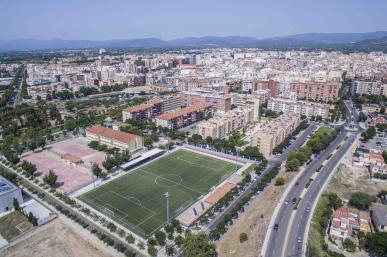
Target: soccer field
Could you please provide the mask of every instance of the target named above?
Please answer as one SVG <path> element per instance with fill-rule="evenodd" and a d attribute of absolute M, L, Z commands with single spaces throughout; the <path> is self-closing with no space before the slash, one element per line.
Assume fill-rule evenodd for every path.
<path fill-rule="evenodd" d="M 142 166 L 110 182 L 80 196 L 79 199 L 108 216 L 139 235 L 143 237 L 147 237 L 160 228 L 166 221 L 166 199 L 164 195 L 167 191 L 170 195 L 169 201 L 170 211 L 170 218 L 174 217 L 185 208 L 193 203 L 200 196 L 205 194 L 212 187 L 220 183 L 222 179 L 234 172 L 236 168 L 236 164 L 200 154 L 185 150 L 180 149 L 156 160 Z"/>

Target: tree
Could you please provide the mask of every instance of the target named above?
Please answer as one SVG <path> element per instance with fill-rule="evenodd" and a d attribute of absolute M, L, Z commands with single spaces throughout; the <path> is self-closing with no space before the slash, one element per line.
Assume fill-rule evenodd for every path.
<path fill-rule="evenodd" d="M 29 212 L 28 216 L 27 217 L 29 222 L 35 226 L 39 225 L 38 224 L 38 219 L 31 213 L 33 212 Z"/>
<path fill-rule="evenodd" d="M 91 141 L 88 145 L 89 147 L 93 149 L 97 149 L 99 146 L 100 145 L 98 141 Z"/>
<path fill-rule="evenodd" d="M 203 140 L 201 135 L 195 134 L 193 134 L 190 139 L 190 141 L 192 141 L 195 145 L 199 143 Z"/>
<path fill-rule="evenodd" d="M 147 147 L 152 146 L 153 143 L 153 139 L 149 136 L 145 136 L 144 139 L 144 146 L 146 146 Z"/>
<path fill-rule="evenodd" d="M 126 240 L 129 244 L 133 244 L 135 242 L 135 238 L 132 236 L 134 235 L 128 234 L 125 239 L 126 239 Z"/>
<path fill-rule="evenodd" d="M 245 232 L 241 232 L 243 233 L 240 233 L 239 238 L 240 242 L 242 243 L 248 240 L 248 236 Z"/>
<path fill-rule="evenodd" d="M 356 250 L 356 245 L 351 239 L 347 238 L 343 241 L 343 245 L 344 249 L 348 251 L 349 252 L 355 252 Z"/>
<path fill-rule="evenodd" d="M 155 238 L 157 242 L 160 246 L 164 246 L 165 244 L 166 237 L 165 233 L 161 231 L 157 231 L 155 234 Z"/>
<path fill-rule="evenodd" d="M 158 255 L 157 254 L 157 249 L 152 245 L 150 245 L 147 250 L 149 255 L 154 256 Z"/>
<path fill-rule="evenodd" d="M 247 146 L 241 153 L 241 155 L 251 158 L 258 159 L 256 160 L 260 160 L 264 159 L 264 157 L 257 147 L 249 146 Z"/>
<path fill-rule="evenodd" d="M 387 256 L 387 232 L 378 232 L 374 233 L 368 233 L 366 237 L 365 243 L 365 247 L 368 252 L 372 253 L 372 256 L 376 256 L 380 257 Z"/>
<path fill-rule="evenodd" d="M 20 211 L 20 205 L 17 199 L 18 198 L 13 198 L 13 206 L 15 210 L 16 211 Z"/>
<path fill-rule="evenodd" d="M 98 164 L 94 163 L 93 162 L 92 168 L 92 172 L 94 175 L 95 176 L 98 178 L 99 178 L 102 172 L 102 170 L 99 166 Z"/>
<path fill-rule="evenodd" d="M 169 256 L 173 256 L 175 252 L 175 250 L 173 246 L 174 245 L 166 245 L 165 250 L 166 250 L 166 254 Z"/>
<path fill-rule="evenodd" d="M 371 139 L 376 135 L 376 131 L 375 127 L 370 127 L 362 134 L 365 140 L 367 140 Z"/>
<path fill-rule="evenodd" d="M 207 136 L 205 140 L 208 145 L 212 145 L 213 143 L 213 138 L 210 136 L 208 136 L 208 138 Z"/>
<path fill-rule="evenodd" d="M 288 171 L 297 171 L 300 165 L 300 163 L 298 159 L 291 159 L 293 160 L 287 161 L 286 166 Z"/>
<path fill-rule="evenodd" d="M 49 170 L 49 171 L 43 178 L 44 183 L 45 183 L 51 187 L 54 187 L 56 183 L 57 179 L 57 175 L 55 174 L 53 170 Z"/>
<path fill-rule="evenodd" d="M 179 247 L 183 244 L 184 240 L 184 239 L 181 235 L 177 235 L 179 236 L 175 237 L 175 241 L 174 239 L 175 244 Z"/>
<path fill-rule="evenodd" d="M 115 160 L 110 156 L 108 156 L 102 164 L 105 169 L 109 172 L 116 166 Z"/>
<path fill-rule="evenodd" d="M 353 192 L 349 201 L 349 205 L 361 210 L 368 210 L 370 205 L 377 200 L 376 199 L 375 197 L 363 192 L 355 192 L 354 194 Z"/>
<path fill-rule="evenodd" d="M 277 186 L 281 186 L 285 184 L 285 179 L 282 177 L 278 177 L 275 182 L 276 187 Z"/>
<path fill-rule="evenodd" d="M 203 233 L 196 234 L 188 233 L 184 241 L 182 248 L 182 255 L 186 257 L 216 257 L 217 255 L 216 248 L 214 244 L 210 242 L 209 243 L 209 239 L 207 235 Z"/>
<path fill-rule="evenodd" d="M 299 160 L 300 164 L 303 164 L 306 160 L 307 159 L 303 152 L 299 151 L 297 151 L 296 154 L 296 158 Z"/>
<path fill-rule="evenodd" d="M 105 179 L 106 178 L 108 174 L 105 172 L 101 172 L 100 177 L 101 179 Z"/>
<path fill-rule="evenodd" d="M 22 169 L 28 174 L 26 175 L 33 176 L 36 171 L 37 170 L 36 165 L 35 165 L 24 160 L 23 161 L 21 165 Z"/>
<path fill-rule="evenodd" d="M 37 147 L 36 142 L 33 140 L 29 142 L 28 147 L 31 151 L 34 151 Z"/>
<path fill-rule="evenodd" d="M 360 112 L 358 117 L 358 121 L 361 122 L 365 122 L 367 119 L 367 115 L 362 112 Z"/>

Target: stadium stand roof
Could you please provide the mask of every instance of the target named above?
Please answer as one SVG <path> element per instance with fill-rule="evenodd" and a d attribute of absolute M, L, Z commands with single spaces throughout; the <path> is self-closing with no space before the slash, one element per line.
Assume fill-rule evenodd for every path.
<path fill-rule="evenodd" d="M 165 151 L 157 148 L 155 148 L 143 154 L 139 157 L 133 160 L 121 165 L 120 168 L 124 170 L 143 161 L 151 157 L 159 154 Z"/>

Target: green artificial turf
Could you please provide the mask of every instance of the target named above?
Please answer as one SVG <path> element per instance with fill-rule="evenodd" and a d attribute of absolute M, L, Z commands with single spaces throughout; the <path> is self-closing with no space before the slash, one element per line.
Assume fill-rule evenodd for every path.
<path fill-rule="evenodd" d="M 218 184 L 226 177 L 236 170 L 236 164 L 186 150 L 180 149 L 178 150 L 133 170 L 127 174 L 84 194 L 79 197 L 85 203 L 109 216 L 116 221 L 139 235 L 146 238 L 160 228 L 166 221 L 166 199 L 164 195 L 167 191 L 170 195 L 169 201 L 170 211 L 170 218 L 174 217 L 185 208 L 189 206 L 202 195 L 206 194 L 212 187 Z"/>

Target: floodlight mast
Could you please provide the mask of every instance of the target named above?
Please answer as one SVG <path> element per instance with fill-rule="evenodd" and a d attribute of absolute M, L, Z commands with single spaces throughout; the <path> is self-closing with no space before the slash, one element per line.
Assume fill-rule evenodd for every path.
<path fill-rule="evenodd" d="M 169 223 L 169 218 L 170 220 L 169 215 L 169 199 L 170 195 L 169 192 L 167 192 L 163 195 L 166 197 L 167 207 L 167 223 Z"/>

